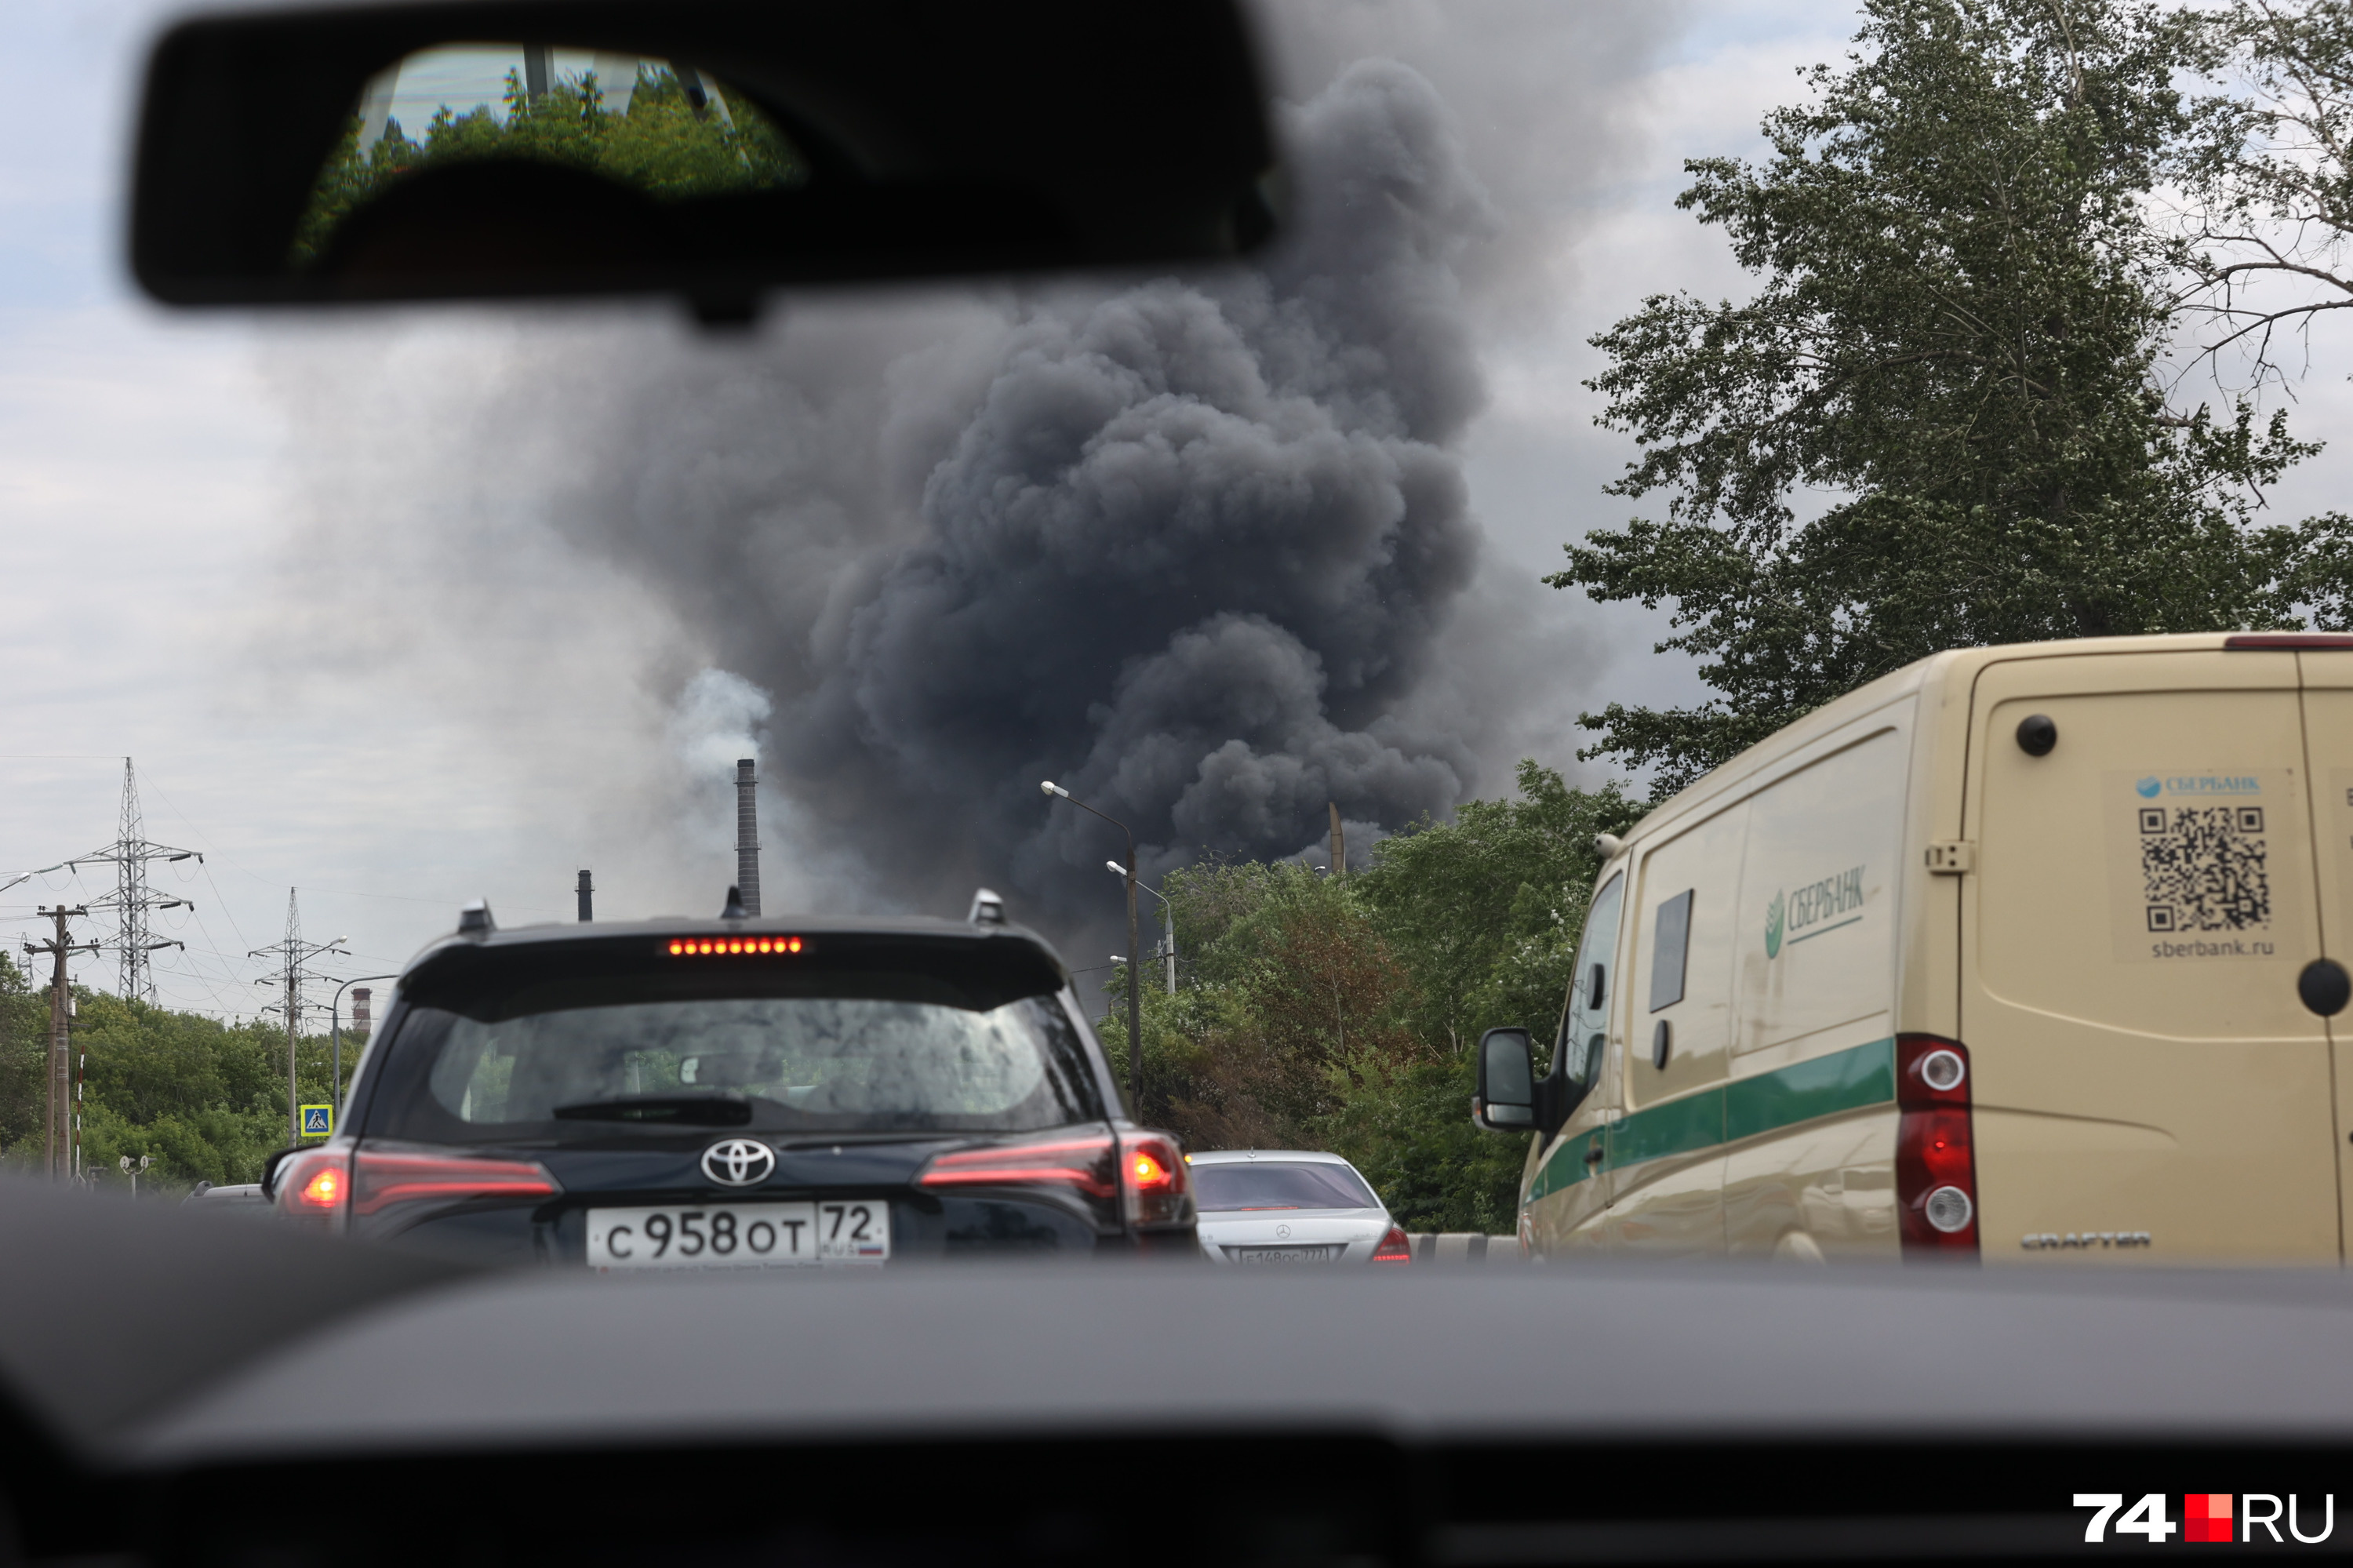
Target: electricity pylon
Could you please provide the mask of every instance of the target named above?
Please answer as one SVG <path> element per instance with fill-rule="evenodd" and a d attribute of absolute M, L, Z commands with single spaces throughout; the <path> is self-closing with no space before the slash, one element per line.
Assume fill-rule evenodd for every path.
<path fill-rule="evenodd" d="M 301 935 L 296 890 L 290 887 L 286 930 L 280 944 L 250 951 L 248 957 L 271 956 L 279 960 L 280 974 L 257 980 L 256 984 L 282 986 L 281 1001 L 265 1008 L 263 1012 L 283 1012 L 286 1020 L 289 1058 L 289 1094 L 290 1145 L 301 1145 L 301 1136 L 297 1054 L 300 1020 L 306 1004 L 301 999 L 304 980 L 326 980 L 329 977 L 313 972 L 308 967 L 312 960 L 328 954 L 350 956 L 341 946 L 344 936 L 325 943 L 304 942 Z M 311 1003 L 312 1011 L 321 1011 L 320 1004 Z"/>
<path fill-rule="evenodd" d="M 203 860 L 202 853 L 145 841 L 132 758 L 126 757 L 118 837 L 112 843 L 44 870 L 78 869 L 84 864 L 113 864 L 117 871 L 117 891 L 90 901 L 92 912 L 111 912 L 116 927 L 114 938 L 99 943 L 100 949 L 116 951 L 119 960 L 119 994 L 127 1000 L 158 1001 L 147 955 L 163 948 L 185 946 L 174 939 L 151 940 L 150 911 L 195 906 L 189 899 L 159 896 L 147 887 L 146 865 L 152 861 Z"/>

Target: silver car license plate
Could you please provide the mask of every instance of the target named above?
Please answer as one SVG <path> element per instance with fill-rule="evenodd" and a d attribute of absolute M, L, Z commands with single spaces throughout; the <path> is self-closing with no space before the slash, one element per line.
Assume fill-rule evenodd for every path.
<path fill-rule="evenodd" d="M 883 1199 L 651 1206 L 592 1210 L 588 1214 L 586 1260 L 591 1267 L 608 1270 L 747 1268 L 885 1262 L 891 1255 L 890 1210 Z"/>
<path fill-rule="evenodd" d="M 1331 1248 L 1318 1245 L 1284 1247 L 1247 1247 L 1236 1249 L 1235 1261 L 1241 1264 L 1261 1265 L 1284 1265 L 1323 1263 L 1329 1260 Z"/>

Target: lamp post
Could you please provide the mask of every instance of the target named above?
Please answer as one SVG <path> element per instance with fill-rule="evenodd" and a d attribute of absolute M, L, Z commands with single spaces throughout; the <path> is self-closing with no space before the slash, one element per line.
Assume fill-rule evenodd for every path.
<path fill-rule="evenodd" d="M 1128 853 L 1125 872 L 1128 939 L 1127 999 L 1132 1115 L 1142 1120 L 1142 1054 L 1139 978 L 1135 972 L 1134 957 L 1139 944 L 1136 903 L 1137 883 L 1132 868 L 1135 862 L 1133 832 L 1123 823 L 1071 795 L 1069 791 L 1049 779 L 1039 785 L 1045 796 L 1062 799 L 1120 829 L 1126 839 Z"/>
<path fill-rule="evenodd" d="M 1166 960 L 1166 983 L 1167 994 L 1174 996 L 1176 991 L 1176 954 L 1174 929 L 1173 908 L 1164 895 L 1149 886 L 1139 882 L 1135 885 L 1159 901 L 1162 906 L 1166 934 L 1165 956 Z M 1106 867 L 1115 874 L 1125 877 L 1130 874 L 1128 869 L 1114 861 L 1106 861 Z"/>
<path fill-rule="evenodd" d="M 353 985 L 367 981 L 399 978 L 396 973 L 349 979 L 337 987 L 331 1008 L 331 1029 L 332 1055 L 331 1072 L 331 1098 L 334 1105 L 334 1129 L 340 1131 L 343 1118 L 343 1093 L 340 1069 L 340 1001 L 343 991 Z"/>

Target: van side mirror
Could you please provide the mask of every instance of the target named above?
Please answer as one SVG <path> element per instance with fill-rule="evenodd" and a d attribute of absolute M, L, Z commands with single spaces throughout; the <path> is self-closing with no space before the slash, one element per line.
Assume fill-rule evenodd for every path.
<path fill-rule="evenodd" d="M 1488 1030 L 1480 1040 L 1476 1094 L 1472 1108 L 1474 1124 L 1486 1131 L 1525 1132 L 1536 1128 L 1532 1040 L 1525 1028 L 1504 1027 Z"/>
<path fill-rule="evenodd" d="M 1599 1012 L 1606 999 L 1606 966 L 1599 961 L 1589 965 L 1585 1007 L 1588 1012 Z"/>

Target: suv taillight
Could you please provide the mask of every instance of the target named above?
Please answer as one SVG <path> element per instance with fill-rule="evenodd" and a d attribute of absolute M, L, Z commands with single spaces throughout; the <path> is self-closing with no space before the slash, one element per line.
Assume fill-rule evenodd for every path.
<path fill-rule="evenodd" d="M 1121 1135 L 1121 1171 L 1125 1215 L 1130 1225 L 1140 1230 L 1184 1226 L 1194 1223 L 1195 1212 L 1190 1192 L 1189 1170 L 1173 1137 L 1158 1132 L 1131 1130 Z"/>
<path fill-rule="evenodd" d="M 1108 1223 L 1123 1219 L 1131 1229 L 1155 1229 L 1188 1224 L 1195 1219 L 1187 1168 L 1173 1139 L 1163 1133 L 1131 1130 L 1120 1135 L 1115 1144 L 1111 1133 L 1056 1138 L 953 1151 L 934 1157 L 916 1180 L 917 1186 L 932 1189 L 1036 1187 L 1060 1188 L 1082 1197 Z"/>
<path fill-rule="evenodd" d="M 1378 1264 L 1409 1264 L 1412 1260 L 1409 1238 L 1400 1226 L 1392 1225 L 1378 1245 L 1370 1261 Z"/>
<path fill-rule="evenodd" d="M 411 1150 L 393 1151 L 363 1148 L 353 1158 L 351 1180 L 353 1216 L 356 1219 L 372 1218 L 406 1204 L 447 1204 L 481 1198 L 545 1198 L 563 1191 L 551 1173 L 537 1162 Z"/>
<path fill-rule="evenodd" d="M 282 1216 L 318 1229 L 340 1231 L 344 1224 L 348 1209 L 350 1180 L 348 1150 L 318 1147 L 287 1154 L 271 1174 L 275 1205 Z"/>
<path fill-rule="evenodd" d="M 953 1151 L 934 1157 L 917 1179 L 917 1185 L 932 1189 L 1042 1185 L 1065 1188 L 1094 1200 L 1109 1200 L 1117 1191 L 1117 1175 L 1112 1168 L 1114 1150 L 1112 1137 L 1107 1133 L 1089 1137 L 1063 1138 Z"/>
<path fill-rule="evenodd" d="M 273 1175 L 277 1206 L 284 1217 L 342 1232 L 354 1221 L 376 1220 L 406 1205 L 444 1206 L 480 1198 L 545 1198 L 562 1192 L 552 1174 L 536 1162 L 422 1150 L 322 1148 L 288 1154 Z"/>
<path fill-rule="evenodd" d="M 1979 1245 L 1974 1168 L 1969 1059 L 1966 1048 L 1956 1042 L 1924 1034 L 1899 1035 L 1896 1053 L 1899 1128 L 1896 1155 L 1896 1182 L 1902 1249 L 1907 1257 L 1978 1258 Z"/>

